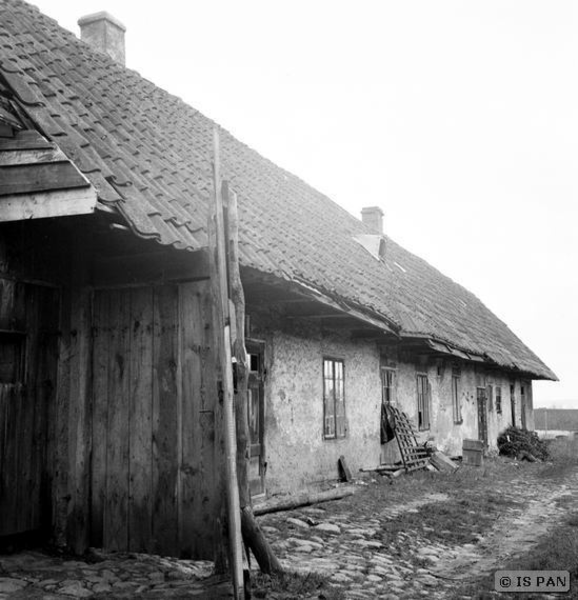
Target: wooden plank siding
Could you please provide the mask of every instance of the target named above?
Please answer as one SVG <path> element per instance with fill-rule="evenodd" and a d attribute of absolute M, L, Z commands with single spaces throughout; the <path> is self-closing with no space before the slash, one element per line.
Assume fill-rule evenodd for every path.
<path fill-rule="evenodd" d="M 153 508 L 152 523 L 153 549 L 160 554 L 174 554 L 174 548 L 180 548 L 178 535 L 180 518 L 179 493 L 181 458 L 181 434 L 180 430 L 182 397 L 180 380 L 178 344 L 179 340 L 178 321 L 178 286 L 172 285 L 157 289 L 154 297 L 153 314 L 153 355 L 154 373 L 153 377 L 152 436 L 152 462 Z"/>
<path fill-rule="evenodd" d="M 213 444 L 216 388 L 210 362 L 210 301 L 207 282 L 197 282 L 94 291 L 92 329 L 92 445 L 90 471 L 90 543 L 114 550 L 124 550 L 206 558 L 212 558 L 213 491 L 215 472 Z"/>
<path fill-rule="evenodd" d="M 54 405 L 56 384 L 57 335 L 59 290 L 4 279 L 0 275 L 0 321 L 3 325 L 0 335 L 3 357 L 18 356 L 16 369 L 3 369 L 4 380 L 0 381 L 0 536 L 47 531 L 49 523 L 51 465 L 48 459 L 49 435 L 51 431 L 49 424 Z"/>

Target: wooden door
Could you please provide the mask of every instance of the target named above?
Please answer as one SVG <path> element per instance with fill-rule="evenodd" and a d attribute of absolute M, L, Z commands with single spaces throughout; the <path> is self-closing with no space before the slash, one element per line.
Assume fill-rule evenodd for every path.
<path fill-rule="evenodd" d="M 520 403 L 521 425 L 522 429 L 527 430 L 527 420 L 526 418 L 527 414 L 526 410 L 527 410 L 525 390 L 525 386 L 522 384 L 520 388 Z"/>
<path fill-rule="evenodd" d="M 48 453 L 50 417 L 53 409 L 56 387 L 59 293 L 56 289 L 0 279 L 0 536 L 37 532 L 46 533 L 50 524 L 50 463 Z"/>
<path fill-rule="evenodd" d="M 487 447 L 488 445 L 487 412 L 487 395 L 486 388 L 477 388 L 478 425 L 478 439 L 484 442 L 484 446 Z"/>
<path fill-rule="evenodd" d="M 263 441 L 264 437 L 264 370 L 263 363 L 264 347 L 262 343 L 246 341 L 248 355 L 249 371 L 247 397 L 247 413 L 249 429 L 249 462 L 248 475 L 250 492 L 253 497 L 265 494 L 265 470 Z"/>
<path fill-rule="evenodd" d="M 95 291 L 93 304 L 92 347 L 92 445 L 90 478 L 91 482 L 91 544 L 111 550 L 147 552 L 191 558 L 212 558 L 216 481 L 220 471 L 215 468 L 215 440 L 214 411 L 217 394 L 211 331 L 211 299 L 206 281 L 196 282 L 126 289 Z"/>

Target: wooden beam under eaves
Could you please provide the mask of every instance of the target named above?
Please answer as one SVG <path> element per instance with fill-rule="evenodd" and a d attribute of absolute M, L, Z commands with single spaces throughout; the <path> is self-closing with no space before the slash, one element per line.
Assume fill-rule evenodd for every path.
<path fill-rule="evenodd" d="M 50 218 L 90 214 L 94 212 L 97 202 L 97 195 L 95 190 L 91 185 L 84 188 L 25 194 L 13 194 L 0 197 L 0 222 L 19 221 L 33 219 Z"/>

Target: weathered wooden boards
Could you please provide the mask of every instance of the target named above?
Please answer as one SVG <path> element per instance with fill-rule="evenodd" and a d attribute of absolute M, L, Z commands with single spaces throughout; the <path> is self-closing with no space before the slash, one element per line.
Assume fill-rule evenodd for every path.
<path fill-rule="evenodd" d="M 342 454 L 338 460 L 338 470 L 342 481 L 348 482 L 352 480 L 351 472 L 346 462 L 345 458 Z"/>
<path fill-rule="evenodd" d="M 94 293 L 92 337 L 92 459 L 90 467 L 92 544 L 102 543 L 108 549 L 142 551 L 210 558 L 212 545 L 213 497 L 214 481 L 217 471 L 213 454 L 215 385 L 210 347 L 210 303 L 207 282 L 191 282 L 171 285 L 115 290 L 101 290 Z"/>
<path fill-rule="evenodd" d="M 430 457 L 430 461 L 433 466 L 439 471 L 450 472 L 455 471 L 459 467 L 452 460 L 440 451 L 435 451 Z"/>
<path fill-rule="evenodd" d="M 407 472 L 425 468 L 428 463 L 428 454 L 424 448 L 418 445 L 415 433 L 412 425 L 406 414 L 394 407 L 392 407 L 395 420 L 395 434 L 404 466 Z"/>
<path fill-rule="evenodd" d="M 38 530 L 46 525 L 51 516 L 45 512 L 49 504 L 49 465 L 47 458 L 49 443 L 49 425 L 56 386 L 56 341 L 58 310 L 58 291 L 51 288 L 16 282 L 0 278 L 0 320 L 3 324 L 0 333 L 0 356 L 2 364 L 0 382 L 0 535 L 8 535 Z"/>
<path fill-rule="evenodd" d="M 36 131 L 18 131 L 14 137 L 0 139 L 0 221 L 14 221 L 41 218 L 94 213 L 97 202 L 96 191 L 76 167 L 60 150 L 55 144 L 46 140 Z"/>
<path fill-rule="evenodd" d="M 352 486 L 344 486 L 335 489 L 314 493 L 305 493 L 283 499 L 272 499 L 256 505 L 253 510 L 255 515 L 259 515 L 288 510 L 296 508 L 343 498 L 354 494 L 357 489 Z"/>

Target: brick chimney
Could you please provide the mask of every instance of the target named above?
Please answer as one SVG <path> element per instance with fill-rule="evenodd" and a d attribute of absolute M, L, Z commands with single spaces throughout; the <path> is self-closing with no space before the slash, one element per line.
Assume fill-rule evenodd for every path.
<path fill-rule="evenodd" d="M 383 235 L 383 219 L 384 213 L 380 207 L 375 206 L 371 207 L 364 207 L 361 212 L 362 218 L 362 222 L 370 229 L 373 234 L 379 235 Z"/>
<path fill-rule="evenodd" d="M 82 17 L 78 21 L 81 33 L 81 39 L 89 44 L 95 49 L 110 56 L 112 59 L 124 66 L 125 64 L 125 35 L 126 27 L 119 21 L 107 12 L 100 12 Z"/>

